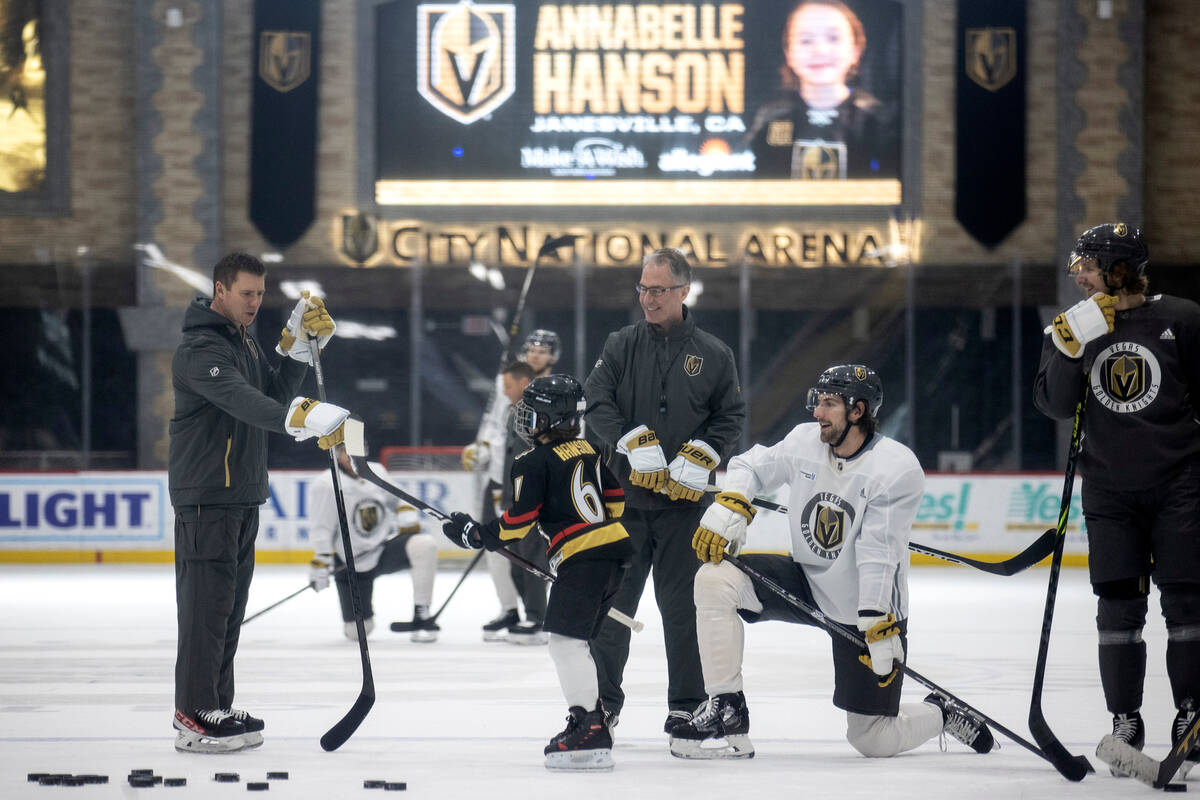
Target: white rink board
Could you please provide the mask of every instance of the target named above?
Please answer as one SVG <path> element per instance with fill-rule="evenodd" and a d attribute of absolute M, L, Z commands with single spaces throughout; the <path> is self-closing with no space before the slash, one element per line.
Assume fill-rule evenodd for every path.
<path fill-rule="evenodd" d="M 162 471 L 7 474 L 0 475 L 0 550 L 160 551 L 173 549 L 173 514 L 167 490 L 167 474 Z M 1020 551 L 1042 531 L 1055 526 L 1061 499 L 1062 476 L 1053 472 L 1001 475 L 929 475 L 913 534 L 913 541 L 963 554 L 1008 554 Z M 262 507 L 258 545 L 260 551 L 310 551 L 309 515 L 312 483 L 324 472 L 278 471 L 271 474 L 271 497 Z M 394 484 L 441 510 L 477 510 L 476 476 L 460 471 L 391 473 Z M 780 513 L 762 511 L 751 526 L 747 549 L 782 550 L 788 549 L 787 519 Z M 1086 553 L 1077 480 L 1071 507 L 1065 552 Z M 425 517 L 426 529 L 437 532 L 436 520 Z M 786 504 L 786 495 L 771 495 L 766 498 Z"/>

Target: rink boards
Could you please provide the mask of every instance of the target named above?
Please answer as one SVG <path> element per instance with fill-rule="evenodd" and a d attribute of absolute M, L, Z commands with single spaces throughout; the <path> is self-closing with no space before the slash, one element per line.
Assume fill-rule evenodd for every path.
<path fill-rule="evenodd" d="M 166 471 L 5 474 L 0 475 L 0 561 L 171 561 L 174 515 L 169 501 Z M 1051 473 L 1012 474 L 929 474 L 911 540 L 915 542 L 966 555 L 1005 557 L 1020 551 L 1043 531 L 1056 525 L 1061 501 L 1062 475 Z M 273 471 L 270 497 L 261 510 L 258 559 L 267 562 L 307 561 L 311 553 L 310 486 L 322 473 L 302 471 Z M 392 472 L 393 482 L 424 501 L 441 509 L 477 511 L 479 495 L 473 474 L 462 472 Z M 751 526 L 747 549 L 787 551 L 789 539 L 786 515 L 762 510 Z M 1085 564 L 1086 546 L 1077 480 L 1070 510 L 1065 548 L 1067 564 Z M 442 558 L 464 554 L 443 540 Z M 786 504 L 788 497 L 774 493 L 765 498 Z M 427 530 L 437 533 L 436 522 L 426 517 Z"/>

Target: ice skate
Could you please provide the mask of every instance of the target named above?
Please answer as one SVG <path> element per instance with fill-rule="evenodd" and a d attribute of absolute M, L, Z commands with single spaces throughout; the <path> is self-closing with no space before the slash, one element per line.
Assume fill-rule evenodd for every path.
<path fill-rule="evenodd" d="M 484 642 L 505 641 L 508 629 L 520 623 L 519 615 L 514 608 L 503 612 L 495 618 L 482 626 L 483 638 Z"/>
<path fill-rule="evenodd" d="M 225 711 L 245 727 L 245 749 L 251 749 L 261 746 L 263 742 L 262 732 L 265 727 L 264 721 L 251 715 L 244 710 L 231 707 Z"/>
<path fill-rule="evenodd" d="M 544 751 L 546 769 L 579 771 L 610 770 L 615 766 L 611 756 L 612 739 L 599 702 L 595 710 L 589 712 L 579 706 L 572 706 L 569 710 L 566 728 L 551 739 Z"/>
<path fill-rule="evenodd" d="M 215 709 L 213 710 L 197 710 L 189 714 L 176 710 L 172 726 L 178 731 L 175 746 L 178 751 L 213 754 L 234 752 L 247 748 L 245 725 L 227 711 Z M 261 745 L 261 733 L 258 741 Z"/>
<path fill-rule="evenodd" d="M 440 626 L 433 620 L 429 618 L 428 607 L 416 606 L 413 613 L 412 629 L 410 635 L 410 641 L 417 643 L 432 643 L 437 641 Z"/>
<path fill-rule="evenodd" d="M 1120 742 L 1138 751 L 1143 749 L 1145 738 L 1145 730 L 1143 721 L 1140 713 L 1136 711 L 1128 714 L 1114 714 L 1113 719 L 1113 730 L 1111 735 L 1113 740 Z M 1109 762 L 1110 772 L 1114 777 L 1129 777 L 1130 771 L 1121 768 L 1121 762 Z"/>
<path fill-rule="evenodd" d="M 961 743 L 981 754 L 985 754 L 991 751 L 995 745 L 994 737 L 984 723 L 966 715 L 954 705 L 949 703 L 941 696 L 934 693 L 927 696 L 924 701 L 939 708 L 943 716 L 943 734 L 948 734 Z"/>
<path fill-rule="evenodd" d="M 1172 724 L 1171 736 L 1172 748 L 1178 745 L 1181 739 L 1185 735 L 1197 712 L 1194 702 L 1189 697 L 1182 704 Z M 1178 770 L 1174 780 L 1181 781 L 1186 779 L 1188 774 L 1200 761 L 1200 743 L 1196 743 L 1192 748 Z"/>
<path fill-rule="evenodd" d="M 693 717 L 693 712 L 678 709 L 674 709 L 668 712 L 663 728 L 664 733 L 671 735 L 678 726 L 687 724 Z"/>
<path fill-rule="evenodd" d="M 719 694 L 709 699 L 690 720 L 675 726 L 671 732 L 669 744 L 671 755 L 687 759 L 720 759 L 753 758 L 755 750 L 748 736 L 749 716 L 743 692 Z"/>
<path fill-rule="evenodd" d="M 527 620 L 519 623 L 508 628 L 507 635 L 507 641 L 512 644 L 529 646 L 546 645 L 549 641 L 549 636 L 542 628 L 541 623 Z"/>

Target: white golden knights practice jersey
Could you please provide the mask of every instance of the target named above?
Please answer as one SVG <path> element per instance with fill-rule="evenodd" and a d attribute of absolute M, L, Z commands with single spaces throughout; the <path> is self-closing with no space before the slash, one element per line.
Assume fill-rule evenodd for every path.
<path fill-rule="evenodd" d="M 860 608 L 894 613 L 900 620 L 908 617 L 908 543 L 924 487 L 925 476 L 915 455 L 905 446 L 877 433 L 852 459 L 836 458 L 831 447 L 820 440 L 820 427 L 816 422 L 796 426 L 783 440 L 771 447 L 758 445 L 731 460 L 723 488 L 744 493 L 748 498 L 786 486 L 792 558 L 802 565 L 820 610 L 839 622 L 855 626 Z"/>
<path fill-rule="evenodd" d="M 356 571 L 365 573 L 376 566 L 383 551 L 382 543 L 394 533 L 415 533 L 420 531 L 420 513 L 413 507 L 403 503 L 371 483 L 339 470 L 339 482 L 342 490 Z M 312 512 L 310 516 L 314 553 L 336 552 L 344 562 L 345 556 L 330 473 L 327 469 L 311 486 Z M 380 463 L 371 462 L 372 469 L 381 476 L 389 475 Z"/>

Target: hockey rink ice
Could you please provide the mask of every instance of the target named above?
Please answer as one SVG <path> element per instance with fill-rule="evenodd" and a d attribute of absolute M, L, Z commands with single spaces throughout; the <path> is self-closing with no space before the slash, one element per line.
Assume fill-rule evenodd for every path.
<path fill-rule="evenodd" d="M 271 780 L 267 797 L 314 798 L 378 797 L 385 790 L 362 788 L 365 779 L 407 783 L 407 791 L 388 797 L 493 799 L 772 798 L 1105 798 L 1150 796 L 1153 790 L 1130 779 L 1113 779 L 1093 751 L 1112 723 L 1101 696 L 1096 660 L 1095 608 L 1083 569 L 1064 569 L 1060 583 L 1043 705 L 1051 726 L 1072 754 L 1086 754 L 1098 771 L 1074 785 L 1048 764 L 997 732 L 1002 749 L 980 757 L 951 739 L 942 753 L 936 739 L 895 759 L 862 759 L 844 740 L 844 714 L 833 708 L 828 634 L 816 629 L 773 622 L 747 627 L 745 682 L 757 755 L 753 760 L 696 762 L 672 758 L 660 729 L 665 713 L 665 670 L 660 625 L 649 589 L 638 615 L 648 628 L 635 636 L 625 684 L 628 700 L 615 733 L 614 770 L 608 773 L 549 773 L 543 766 L 542 746 L 563 726 L 566 711 L 546 648 L 482 642 L 479 627 L 498 611 L 486 570 L 477 567 L 442 615 L 440 641 L 416 645 L 386 625 L 412 614 L 408 574 L 382 577 L 376 584 L 377 628 L 369 640 L 378 700 L 362 727 L 340 750 L 326 754 L 317 741 L 353 704 L 362 685 L 358 647 L 343 638 L 335 591 L 306 592 L 244 627 L 238 658 L 237 704 L 266 720 L 265 744 L 257 750 L 220 756 L 176 753 L 171 725 L 175 636 L 173 574 L 171 565 L 4 565 L 0 567 L 0 798 L 246 797 L 248 781 L 264 781 L 268 771 L 287 771 L 288 781 Z M 960 567 L 913 567 L 909 666 L 1031 741 L 1026 721 L 1048 578 L 1046 567 L 1005 578 Z M 1164 671 L 1165 632 L 1154 592 L 1146 635 L 1149 653 L 1146 693 L 1147 753 L 1163 757 L 1174 712 Z M 261 565 L 251 588 L 249 614 L 305 585 L 307 566 Z M 29 772 L 108 775 L 107 786 L 53 787 L 27 783 Z M 187 779 L 186 787 L 133 789 L 125 778 L 134 768 Z M 439 608 L 463 568 L 453 563 L 439 572 L 433 605 Z M 920 702 L 927 690 L 908 679 L 904 701 Z M 215 783 L 215 772 L 237 772 L 240 783 Z"/>

